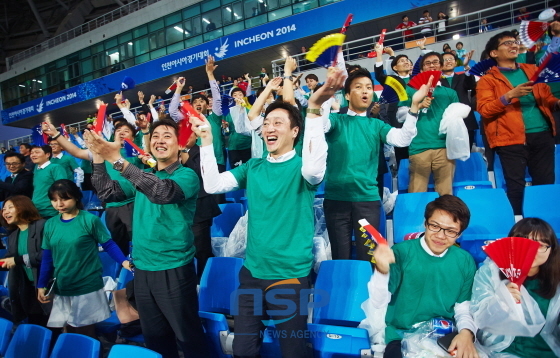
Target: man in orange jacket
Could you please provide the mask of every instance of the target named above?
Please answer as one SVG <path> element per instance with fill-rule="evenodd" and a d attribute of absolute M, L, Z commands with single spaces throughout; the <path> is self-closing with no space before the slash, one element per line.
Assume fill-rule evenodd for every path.
<path fill-rule="evenodd" d="M 552 95 L 548 86 L 543 83 L 533 85 L 529 80 L 537 70 L 537 66 L 515 62 L 519 52 L 519 43 L 512 32 L 506 31 L 492 37 L 486 45 L 486 52 L 497 62 L 497 66 L 492 68 L 480 80 L 477 85 L 477 109 L 484 121 L 484 129 L 491 148 L 495 148 L 502 164 L 507 188 L 507 194 L 515 214 L 520 216 L 525 182 L 525 171 L 528 166 L 533 185 L 553 184 L 555 179 L 554 174 L 554 140 L 555 128 L 552 111 L 560 105 L 559 100 Z"/>

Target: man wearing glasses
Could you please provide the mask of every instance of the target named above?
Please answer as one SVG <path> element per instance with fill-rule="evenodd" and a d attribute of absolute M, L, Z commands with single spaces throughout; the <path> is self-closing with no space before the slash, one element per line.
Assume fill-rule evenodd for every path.
<path fill-rule="evenodd" d="M 477 85 L 477 108 L 483 119 L 484 128 L 490 147 L 496 150 L 502 165 L 507 188 L 507 194 L 516 216 L 522 214 L 522 205 L 525 182 L 525 174 L 527 167 L 532 179 L 532 185 L 554 184 L 555 179 L 554 168 L 555 163 L 554 158 L 555 144 L 554 140 L 555 126 L 552 112 L 558 108 L 559 102 L 552 94 L 547 83 L 534 84 L 528 80 L 537 72 L 537 66 L 515 62 L 519 53 L 520 42 L 516 40 L 513 33 L 506 31 L 492 37 L 486 45 L 485 52 L 498 63 L 480 79 Z"/>
<path fill-rule="evenodd" d="M 0 201 L 3 201 L 7 198 L 14 195 L 23 195 L 31 198 L 33 193 L 33 173 L 25 169 L 25 158 L 21 153 L 9 152 L 4 155 L 4 164 L 11 175 L 6 177 L 4 181 L 0 182 Z"/>
<path fill-rule="evenodd" d="M 474 260 L 468 252 L 454 245 L 470 222 L 470 212 L 463 200 L 451 195 L 444 195 L 427 204 L 424 215 L 426 230 L 422 238 L 402 242 L 390 248 L 386 245 L 379 245 L 374 252 L 376 270 L 368 284 L 369 298 L 364 304 L 371 308 L 366 317 L 365 324 L 375 319 L 370 312 L 386 309 L 385 320 L 385 349 L 384 358 L 403 358 L 401 344 L 404 333 L 417 323 L 439 318 L 454 322 L 458 334 L 452 341 L 449 347 L 449 352 L 456 350 L 456 358 L 479 358 L 473 343 L 476 329 L 470 310 L 471 291 L 476 269 Z M 371 327 L 380 327 L 377 323 Z M 370 331 L 370 335 L 378 333 Z"/>
<path fill-rule="evenodd" d="M 410 193 L 427 191 L 430 174 L 433 173 L 436 191 L 441 195 L 452 194 L 452 184 L 455 167 L 455 161 L 447 159 L 446 140 L 446 134 L 439 135 L 440 124 L 444 112 L 451 103 L 460 102 L 457 93 L 449 87 L 448 82 L 444 79 L 434 79 L 434 89 L 432 97 L 426 97 L 422 103 L 424 107 L 429 107 L 419 112 L 417 126 L 418 133 L 409 146 L 410 174 L 409 189 Z M 443 62 L 442 54 L 430 51 L 421 58 L 421 72 L 432 71 L 441 71 Z M 416 90 L 407 86 L 408 101 L 399 102 L 399 106 L 408 107 Z"/>

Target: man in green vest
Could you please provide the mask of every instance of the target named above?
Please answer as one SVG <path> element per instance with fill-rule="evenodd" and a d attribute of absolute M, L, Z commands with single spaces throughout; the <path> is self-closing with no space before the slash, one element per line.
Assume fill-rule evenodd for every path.
<path fill-rule="evenodd" d="M 58 211 L 53 208 L 48 197 L 48 190 L 53 183 L 60 179 L 67 179 L 67 174 L 63 167 L 56 164 L 52 164 L 50 160 L 52 155 L 52 151 L 51 147 L 47 145 L 32 147 L 30 157 L 35 165 L 35 168 L 33 180 L 33 193 L 32 200 L 34 204 L 43 218 L 47 219 L 58 214 Z"/>

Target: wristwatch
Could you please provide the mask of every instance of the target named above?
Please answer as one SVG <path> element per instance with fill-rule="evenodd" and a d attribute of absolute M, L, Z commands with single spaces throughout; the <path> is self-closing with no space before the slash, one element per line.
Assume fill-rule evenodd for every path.
<path fill-rule="evenodd" d="M 291 81 L 293 82 L 294 81 L 294 77 L 292 75 L 286 76 L 288 75 L 284 75 L 283 78 L 285 81 L 286 79 Z"/>
<path fill-rule="evenodd" d="M 307 108 L 306 113 L 309 114 L 315 114 L 321 116 L 322 114 L 322 108 Z"/>
<path fill-rule="evenodd" d="M 123 170 L 124 166 L 124 158 L 120 157 L 117 161 L 113 162 L 113 169 L 120 172 Z"/>

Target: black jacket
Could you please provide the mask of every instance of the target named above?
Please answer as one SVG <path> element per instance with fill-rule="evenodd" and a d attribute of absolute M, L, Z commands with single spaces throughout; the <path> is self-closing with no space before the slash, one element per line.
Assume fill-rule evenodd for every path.
<path fill-rule="evenodd" d="M 469 114 L 464 120 L 464 122 L 468 130 L 474 130 L 479 128 L 478 124 L 474 115 L 474 109 L 471 102 L 471 96 L 473 96 L 476 88 L 476 80 L 474 75 L 468 76 L 464 74 L 454 74 L 452 79 L 450 88 L 451 88 L 457 92 L 460 102 L 471 107 L 471 110 Z M 469 89 L 472 92 L 469 95 Z"/>
<path fill-rule="evenodd" d="M 6 257 L 14 257 L 16 265 L 10 269 L 8 286 L 9 290 L 14 322 L 19 322 L 24 319 L 31 313 L 38 313 L 37 308 L 39 307 L 35 288 L 37 285 L 43 250 L 41 249 L 45 220 L 41 219 L 40 220 L 30 223 L 28 229 L 28 249 L 29 261 L 34 279 L 34 286 L 25 283 L 28 281 L 26 274 L 23 268 L 25 264 L 22 256 L 18 256 L 18 237 L 21 230 L 17 229 L 11 233 L 8 239 L 8 249 Z"/>
<path fill-rule="evenodd" d="M 12 182 L 11 176 L 6 177 L 4 181 L 0 183 L 0 201 L 4 201 L 7 197 L 15 195 L 23 195 L 31 198 L 33 193 L 33 173 L 26 170 L 22 170 L 16 177 Z"/>

